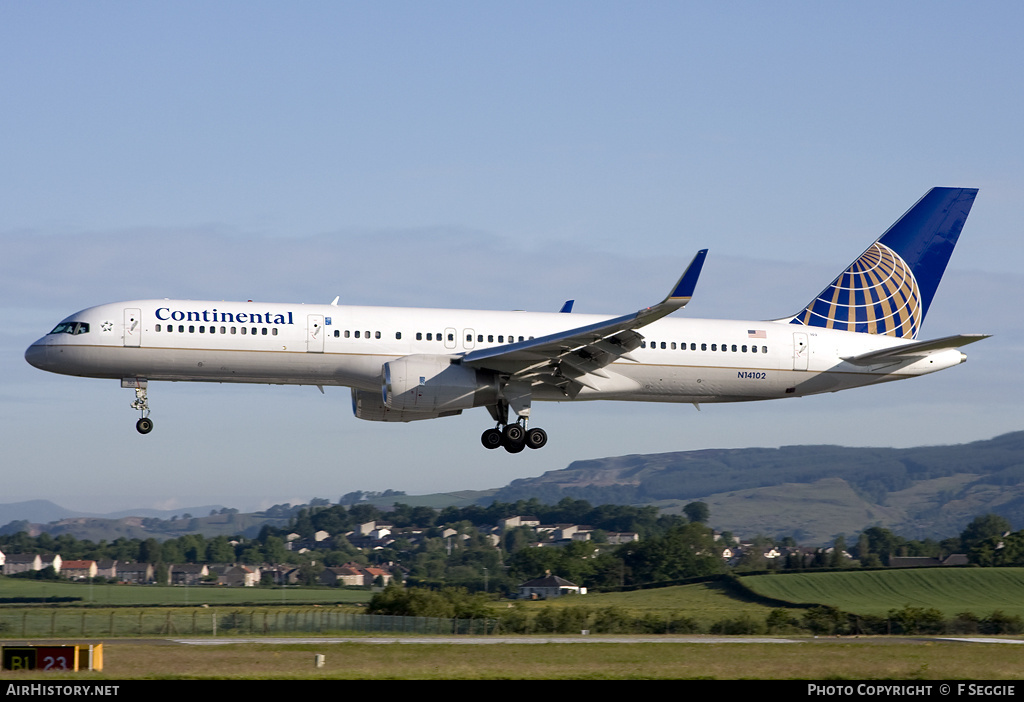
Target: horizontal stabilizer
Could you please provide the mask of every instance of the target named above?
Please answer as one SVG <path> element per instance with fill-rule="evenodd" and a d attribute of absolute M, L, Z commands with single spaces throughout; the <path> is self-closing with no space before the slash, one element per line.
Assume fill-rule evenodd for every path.
<path fill-rule="evenodd" d="M 981 334 L 961 334 L 928 341 L 915 342 L 891 347 L 862 354 L 856 356 L 842 358 L 847 362 L 856 365 L 867 366 L 890 362 L 896 362 L 924 357 L 936 352 L 957 348 L 987 338 L 991 335 Z"/>

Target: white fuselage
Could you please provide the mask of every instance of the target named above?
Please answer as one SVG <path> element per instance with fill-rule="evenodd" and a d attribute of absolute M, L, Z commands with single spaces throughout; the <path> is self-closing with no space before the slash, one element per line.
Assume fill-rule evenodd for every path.
<path fill-rule="evenodd" d="M 605 320 L 607 316 L 554 313 L 171 300 L 135 300 L 91 307 L 68 317 L 64 323 L 85 323 L 39 338 L 25 354 L 30 363 L 45 370 L 70 375 L 100 378 L 341 386 L 380 392 L 382 364 L 411 354 L 457 355 L 556 333 L 567 328 Z M 695 403 L 764 400 L 834 391 L 929 373 L 961 363 L 966 357 L 954 348 L 920 358 L 869 366 L 848 364 L 843 358 L 907 343 L 893 337 L 809 327 L 781 322 L 664 318 L 643 327 L 644 346 L 615 361 L 572 399 L 554 388 L 537 387 L 533 399 L 541 401 L 590 400 L 598 399 Z"/>

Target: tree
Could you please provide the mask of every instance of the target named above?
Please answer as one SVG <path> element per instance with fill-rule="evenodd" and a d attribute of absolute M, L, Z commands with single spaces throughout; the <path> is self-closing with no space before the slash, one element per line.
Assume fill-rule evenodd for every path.
<path fill-rule="evenodd" d="M 675 580 L 718 573 L 724 569 L 722 561 L 716 554 L 716 548 L 711 530 L 700 523 L 691 523 L 671 528 L 665 536 L 619 547 L 630 575 L 627 579 L 627 584 Z"/>
<path fill-rule="evenodd" d="M 961 548 L 965 551 L 969 551 L 987 539 L 999 538 L 1011 531 L 1009 520 L 999 515 L 990 513 L 977 517 L 968 524 L 961 534 Z"/>
<path fill-rule="evenodd" d="M 706 523 L 710 517 L 710 510 L 706 503 L 700 501 L 696 501 L 688 504 L 683 508 L 683 512 L 691 522 Z"/>

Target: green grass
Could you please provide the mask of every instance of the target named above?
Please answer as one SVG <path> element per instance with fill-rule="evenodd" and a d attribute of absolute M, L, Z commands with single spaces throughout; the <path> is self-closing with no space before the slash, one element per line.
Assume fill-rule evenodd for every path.
<path fill-rule="evenodd" d="M 208 586 L 184 587 L 96 584 L 40 581 L 0 577 L 0 598 L 15 597 L 81 597 L 80 604 L 110 605 L 114 606 L 187 605 L 296 604 L 354 604 L 368 602 L 373 594 L 367 590 L 351 590 L 336 588 L 249 588 Z"/>
<path fill-rule="evenodd" d="M 687 585 L 618 593 L 591 593 L 581 596 L 567 596 L 547 601 L 523 602 L 523 606 L 529 611 L 538 611 L 545 606 L 560 607 L 583 606 L 594 609 L 617 607 L 635 615 L 662 614 L 666 616 L 687 617 L 706 627 L 712 623 L 725 619 L 745 615 L 762 620 L 772 608 L 763 605 L 738 600 L 730 596 L 722 585 L 715 583 L 700 583 Z"/>
<path fill-rule="evenodd" d="M 796 603 L 814 603 L 831 605 L 848 612 L 865 615 L 884 615 L 891 609 L 900 609 L 906 605 L 937 609 L 949 618 L 961 612 L 970 612 L 983 617 L 998 609 L 1010 615 L 1024 616 L 1024 568 L 972 568 L 960 569 L 930 568 L 921 569 L 788 574 L 745 576 L 741 581 L 757 594 Z"/>
<path fill-rule="evenodd" d="M 47 681 L 62 680 L 208 679 L 387 680 L 531 679 L 536 680 L 744 679 L 877 680 L 1021 680 L 1024 670 L 1020 664 L 1020 646 L 967 644 L 951 642 L 895 642 L 883 639 L 813 640 L 792 644 L 716 643 L 630 643 L 627 636 L 619 643 L 549 643 L 541 645 L 507 644 L 453 646 L 449 643 L 366 645 L 360 644 L 234 645 L 206 647 L 105 642 L 103 672 L 0 672 L 0 680 L 8 683 L 46 677 Z M 325 656 L 324 668 L 313 667 L 316 653 Z"/>

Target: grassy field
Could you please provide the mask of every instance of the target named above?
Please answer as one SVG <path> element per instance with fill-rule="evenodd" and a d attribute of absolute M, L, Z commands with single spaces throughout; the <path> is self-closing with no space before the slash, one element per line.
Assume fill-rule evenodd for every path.
<path fill-rule="evenodd" d="M 28 580 L 17 578 L 0 578 L 0 598 L 13 597 L 72 597 L 81 598 L 80 604 L 123 606 L 128 605 L 146 606 L 153 605 L 230 605 L 253 604 L 284 605 L 319 604 L 352 604 L 368 602 L 373 594 L 367 590 L 350 590 L 338 588 L 246 588 L 210 586 L 182 587 L 96 584 Z"/>
<path fill-rule="evenodd" d="M 572 643 L 467 645 L 437 644 L 330 644 L 193 646 L 112 643 L 105 645 L 103 673 L 44 674 L 36 672 L 0 673 L 0 679 L 8 682 L 32 678 L 89 680 L 94 679 L 338 679 L 361 680 L 411 679 L 567 679 L 582 680 L 640 679 L 877 680 L 991 680 L 1022 679 L 1024 671 L 1020 663 L 1021 646 L 948 642 L 898 642 L 876 639 L 836 641 L 811 640 L 793 644 L 723 643 L 630 643 L 625 637 L 622 643 Z M 325 667 L 314 668 L 314 654 L 325 655 Z"/>
<path fill-rule="evenodd" d="M 570 596 L 547 601 L 518 603 L 529 611 L 539 611 L 548 606 L 557 608 L 579 606 L 597 609 L 608 607 L 617 607 L 637 616 L 653 614 L 657 615 L 687 617 L 699 623 L 704 628 L 717 621 L 744 615 L 763 620 L 772 608 L 759 604 L 738 600 L 730 596 L 724 587 L 716 582 L 695 584 L 619 593 L 590 593 L 584 596 Z"/>
<path fill-rule="evenodd" d="M 795 603 L 818 603 L 831 605 L 848 612 L 864 615 L 884 615 L 890 610 L 909 606 L 938 609 L 948 618 L 966 610 L 982 617 L 998 609 L 1009 615 L 1024 616 L 1024 568 L 972 568 L 962 569 L 930 568 L 926 569 L 761 575 L 743 577 L 742 582 L 758 594 Z"/>

